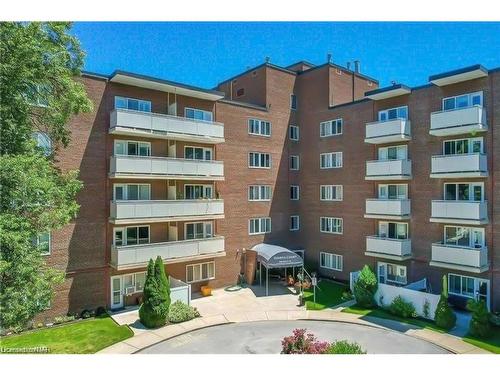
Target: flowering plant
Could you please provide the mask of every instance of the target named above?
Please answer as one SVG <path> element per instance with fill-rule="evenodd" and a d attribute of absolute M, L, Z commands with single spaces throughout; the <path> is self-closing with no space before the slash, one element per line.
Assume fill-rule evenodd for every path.
<path fill-rule="evenodd" d="M 312 333 L 306 333 L 306 329 L 295 329 L 292 336 L 288 336 L 283 338 L 282 342 L 282 349 L 281 354 L 321 354 L 325 353 L 329 346 L 329 342 L 323 342 L 319 341 Z"/>

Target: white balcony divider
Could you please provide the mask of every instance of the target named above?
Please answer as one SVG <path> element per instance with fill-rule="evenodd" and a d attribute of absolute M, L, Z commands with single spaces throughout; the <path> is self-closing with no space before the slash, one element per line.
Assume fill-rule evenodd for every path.
<path fill-rule="evenodd" d="M 130 110 L 126 109 L 116 109 L 111 113 L 110 120 L 110 129 L 117 128 L 117 127 L 143 131 L 151 133 L 171 133 L 184 134 L 201 137 L 224 138 L 224 127 L 221 123 L 198 120 L 163 114 Z"/>
<path fill-rule="evenodd" d="M 222 199 L 201 199 L 199 200 L 152 200 L 146 201 L 142 200 L 132 201 L 112 201 L 110 207 L 110 217 L 117 220 L 126 219 L 146 219 L 176 217 L 201 216 L 206 215 L 224 215 L 224 204 Z"/>
<path fill-rule="evenodd" d="M 384 121 L 379 121 L 366 124 L 366 129 L 365 142 L 370 143 L 378 143 L 395 142 L 410 139 L 410 121 L 403 119 L 396 119 L 392 120 Z"/>
<path fill-rule="evenodd" d="M 382 160 L 366 161 L 366 179 L 377 179 L 377 177 L 381 177 L 383 179 L 407 179 L 411 177 L 411 161 L 406 159 L 404 160 Z"/>
<path fill-rule="evenodd" d="M 456 176 L 457 178 L 469 176 L 476 176 L 478 177 L 487 175 L 487 158 L 485 154 L 456 154 L 454 155 L 440 155 L 432 156 L 431 169 L 431 173 L 434 177 L 438 177 L 442 176 L 452 178 Z"/>
<path fill-rule="evenodd" d="M 111 263 L 116 267 L 123 268 L 146 264 L 150 259 L 154 259 L 160 255 L 164 261 L 171 261 L 179 258 L 192 257 L 221 253 L 225 251 L 225 238 L 220 236 L 210 238 L 154 243 L 125 246 L 112 246 L 112 252 Z"/>
<path fill-rule="evenodd" d="M 430 134 L 440 136 L 469 133 L 473 131 L 483 131 L 487 130 L 486 111 L 482 106 L 473 106 L 472 107 L 453 109 L 455 110 L 441 111 L 431 113 Z"/>
<path fill-rule="evenodd" d="M 406 257 L 411 255 L 411 239 L 394 239 L 385 237 L 375 236 L 366 236 L 366 252 L 390 255 L 400 257 Z"/>
<path fill-rule="evenodd" d="M 488 265 L 488 251 L 487 247 L 476 248 L 459 246 L 441 243 L 432 243 L 432 262 L 437 262 L 446 264 L 452 267 L 453 265 L 473 268 L 482 269 Z"/>
<path fill-rule="evenodd" d="M 487 210 L 487 201 L 479 202 L 473 201 L 433 200 L 431 204 L 431 221 L 439 221 L 440 218 L 451 222 L 454 220 L 461 221 L 475 221 L 479 222 L 483 221 L 487 221 L 488 217 Z"/>
<path fill-rule="evenodd" d="M 409 216 L 411 208 L 410 201 L 409 199 L 366 199 L 365 207 L 366 205 L 365 214 L 368 215 L 393 216 Z"/>
<path fill-rule="evenodd" d="M 220 178 L 224 176 L 224 166 L 222 161 L 206 160 L 198 160 L 178 158 L 160 157 L 153 157 L 131 156 L 117 155 L 110 158 L 110 173 L 115 174 L 132 175 L 130 174 L 169 176 L 188 176 L 199 177 L 197 176 Z"/>

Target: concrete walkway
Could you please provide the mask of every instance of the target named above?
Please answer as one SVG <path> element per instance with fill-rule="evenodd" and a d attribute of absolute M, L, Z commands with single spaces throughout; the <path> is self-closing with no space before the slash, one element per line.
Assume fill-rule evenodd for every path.
<path fill-rule="evenodd" d="M 489 352 L 469 344 L 450 334 L 445 334 L 395 321 L 372 317 L 366 317 L 342 312 L 340 307 L 318 311 L 306 311 L 304 307 L 297 306 L 298 298 L 285 288 L 277 289 L 267 297 L 256 297 L 260 291 L 247 288 L 234 292 L 228 292 L 221 289 L 213 291 L 213 296 L 193 300 L 192 305 L 200 310 L 201 317 L 184 323 L 168 325 L 157 329 L 147 329 L 139 323 L 137 309 L 111 315 L 120 324 L 129 324 L 135 336 L 104 349 L 98 353 L 130 354 L 160 342 L 195 330 L 218 325 L 242 322 L 268 321 L 318 320 L 340 322 L 374 327 L 389 330 L 394 330 L 407 335 L 430 342 L 454 353 L 461 354 L 490 354 Z"/>

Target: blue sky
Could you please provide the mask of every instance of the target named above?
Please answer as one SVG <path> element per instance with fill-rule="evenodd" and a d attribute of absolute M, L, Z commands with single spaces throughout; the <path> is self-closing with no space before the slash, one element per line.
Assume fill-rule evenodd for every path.
<path fill-rule="evenodd" d="M 85 69 L 92 72 L 108 74 L 117 69 L 125 70 L 212 89 L 219 82 L 263 62 L 267 55 L 273 64 L 285 66 L 302 59 L 317 64 L 325 63 L 327 53 L 332 53 L 334 62 L 341 65 L 356 59 L 361 60 L 361 72 L 380 80 L 381 86 L 387 86 L 393 80 L 413 86 L 427 83 L 429 75 L 479 63 L 490 69 L 500 67 L 500 23 L 389 23 L 329 22 L 321 23 L 287 22 L 265 23 L 261 22 L 211 23 L 151 23 L 128 22 L 124 23 L 74 23 L 73 32 L 80 40 L 87 55 Z"/>

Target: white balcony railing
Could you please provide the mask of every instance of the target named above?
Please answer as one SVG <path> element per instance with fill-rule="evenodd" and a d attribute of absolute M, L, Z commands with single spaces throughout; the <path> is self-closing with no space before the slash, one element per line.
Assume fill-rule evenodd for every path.
<path fill-rule="evenodd" d="M 477 225 L 486 223 L 488 221 L 487 202 L 452 200 L 433 200 L 431 203 L 431 222 L 477 224 Z"/>
<path fill-rule="evenodd" d="M 193 218 L 209 216 L 215 216 L 219 217 L 224 215 L 224 204 L 222 199 L 201 199 L 199 200 L 152 200 L 146 201 L 142 200 L 132 201 L 112 201 L 110 207 L 110 219 L 117 221 L 128 221 L 132 222 L 149 221 L 153 221 L 157 219 Z"/>
<path fill-rule="evenodd" d="M 365 143 L 377 144 L 397 142 L 409 140 L 411 139 L 410 126 L 410 121 L 403 119 L 396 119 L 392 120 L 374 122 L 366 124 L 366 128 Z"/>
<path fill-rule="evenodd" d="M 154 259 L 160 255 L 164 261 L 169 262 L 181 261 L 190 257 L 198 257 L 221 256 L 225 254 L 225 239 L 221 236 L 216 237 L 201 239 L 176 241 L 125 246 L 112 246 L 111 251 L 111 264 L 116 268 L 123 269 L 146 265 L 149 259 Z"/>
<path fill-rule="evenodd" d="M 437 136 L 447 136 L 452 135 L 467 134 L 475 132 L 487 131 L 486 110 L 480 106 L 472 106 L 472 107 L 453 109 L 455 110 L 441 111 L 431 113 L 430 126 L 430 134 Z"/>
<path fill-rule="evenodd" d="M 224 142 L 224 127 L 221 123 L 198 120 L 181 117 L 155 113 L 130 110 L 126 109 L 116 109 L 111 112 L 110 119 L 110 133 L 127 134 L 140 136 L 163 137 L 171 139 L 186 140 L 196 140 L 207 143 L 217 143 Z"/>
<path fill-rule="evenodd" d="M 431 177 L 436 178 L 452 178 L 475 177 L 485 177 L 488 175 L 487 158 L 485 154 L 458 154 L 454 155 L 438 155 L 432 157 L 431 168 Z"/>
<path fill-rule="evenodd" d="M 391 259 L 403 259 L 411 257 L 411 239 L 394 239 L 385 237 L 375 236 L 367 236 L 366 239 L 366 251 L 365 255 L 384 257 Z"/>
<path fill-rule="evenodd" d="M 431 265 L 440 266 L 453 269 L 467 270 L 473 272 L 484 272 L 488 267 L 488 252 L 487 247 L 478 247 L 478 248 L 459 246 L 441 243 L 432 243 L 432 252 Z"/>
<path fill-rule="evenodd" d="M 171 177 L 179 178 L 183 177 L 192 178 L 223 179 L 224 175 L 224 166 L 222 161 L 185 159 L 179 158 L 157 157 L 127 156 L 120 155 L 110 157 L 110 172 L 113 177 Z"/>
<path fill-rule="evenodd" d="M 412 171 L 411 170 L 411 161 L 406 159 L 404 160 L 382 160 L 366 161 L 366 180 L 390 180 L 392 179 L 397 180 L 410 179 Z"/>
<path fill-rule="evenodd" d="M 409 217 L 410 213 L 410 199 L 366 199 L 365 210 L 365 217 L 380 218 L 389 217 L 400 218 L 404 218 Z"/>

